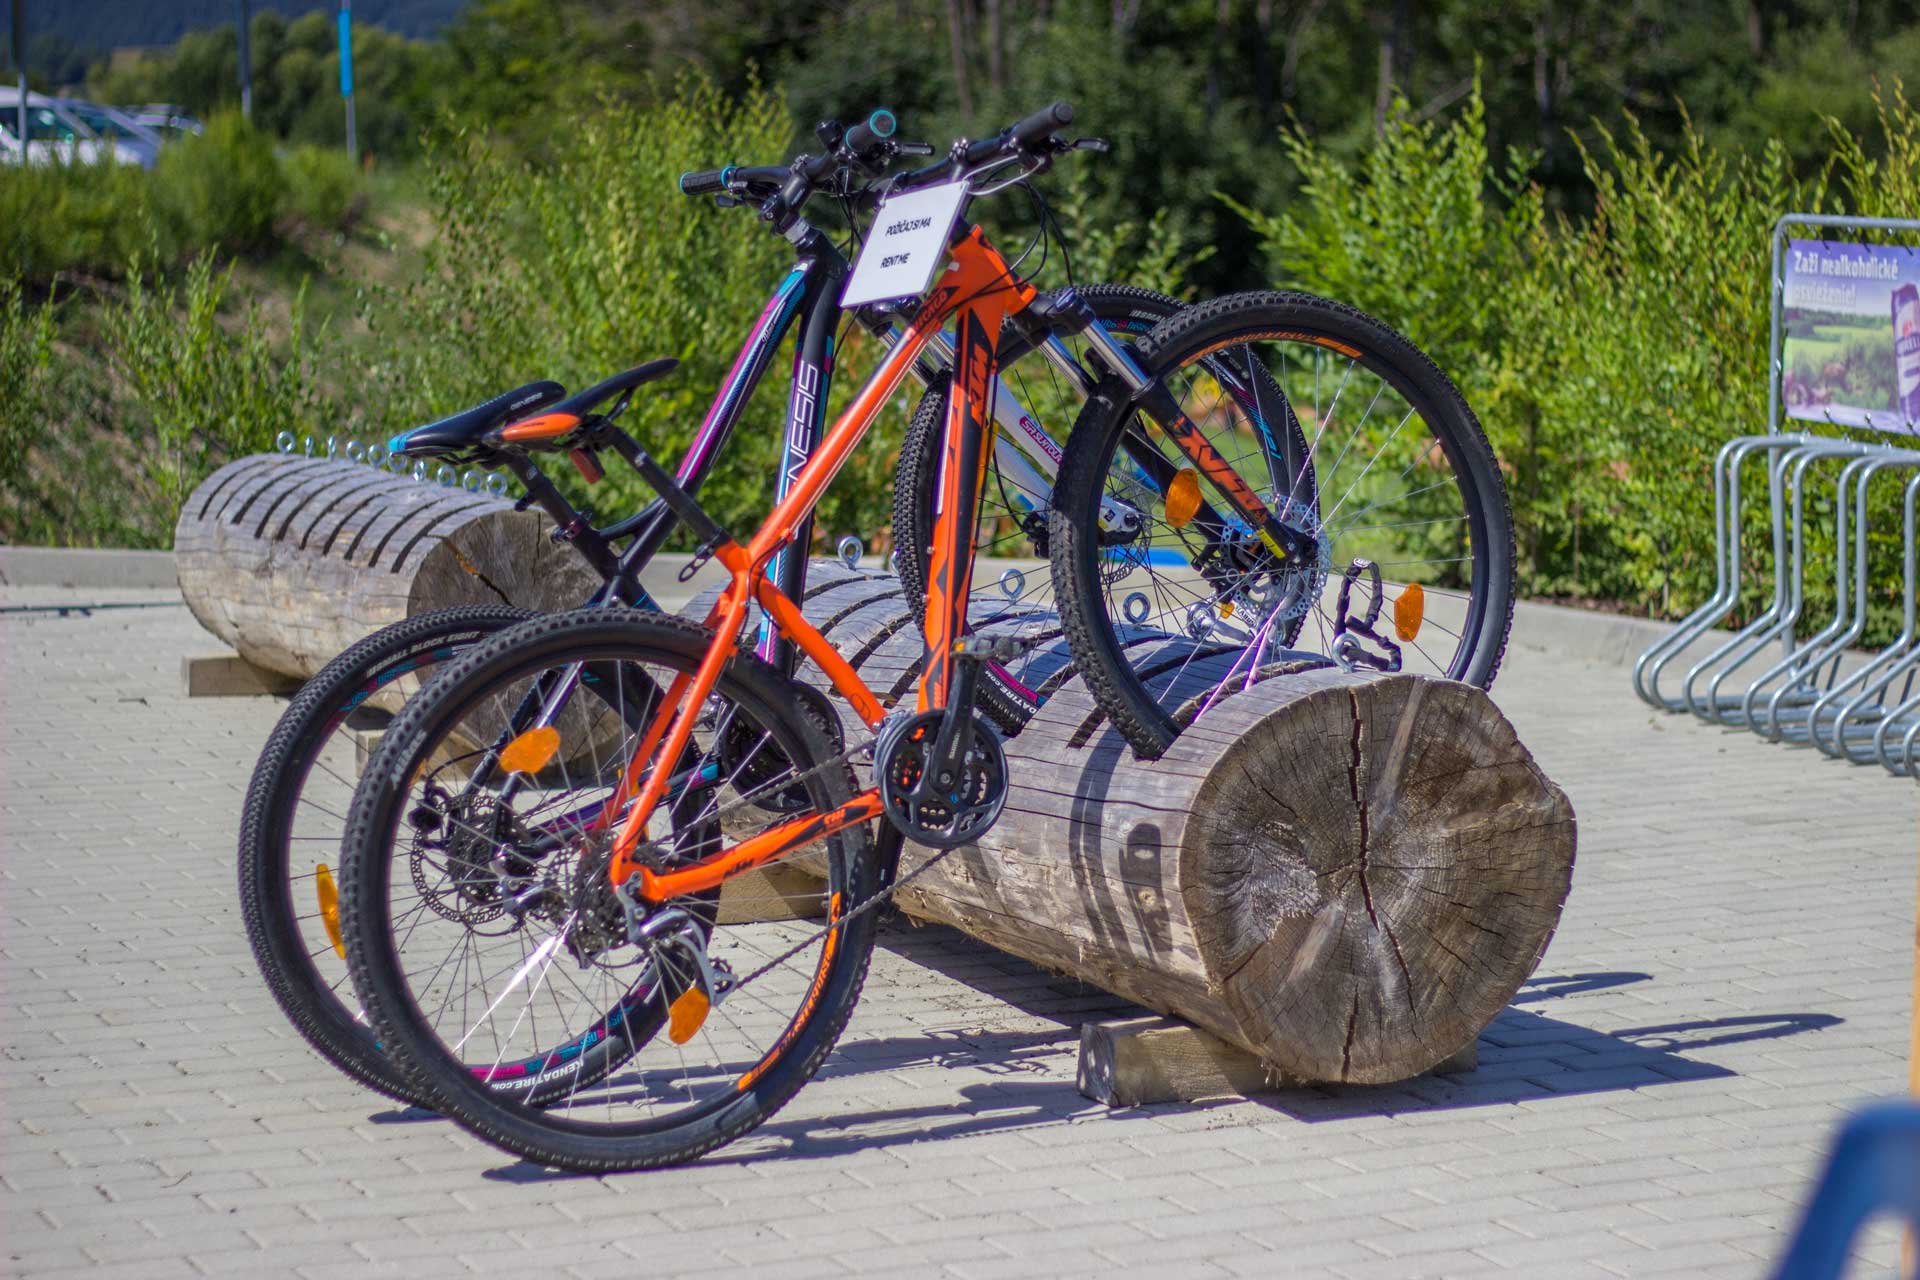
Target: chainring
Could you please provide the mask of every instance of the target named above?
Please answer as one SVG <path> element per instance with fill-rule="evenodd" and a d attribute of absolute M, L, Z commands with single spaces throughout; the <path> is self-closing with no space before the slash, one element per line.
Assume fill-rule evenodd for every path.
<path fill-rule="evenodd" d="M 942 780 L 930 776 L 930 755 L 950 710 L 935 710 L 886 722 L 874 744 L 874 776 L 886 817 L 907 839 L 943 850 L 972 842 L 993 825 L 1005 805 L 1008 788 L 1007 763 L 998 736 L 985 721 L 970 711 L 962 712 L 973 717 L 971 743 L 962 760 L 959 776 Z"/>

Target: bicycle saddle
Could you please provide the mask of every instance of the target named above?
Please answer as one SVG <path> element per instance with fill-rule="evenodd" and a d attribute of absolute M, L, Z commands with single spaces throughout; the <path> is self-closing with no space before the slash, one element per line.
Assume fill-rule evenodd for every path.
<path fill-rule="evenodd" d="M 526 384 L 466 410 L 395 435 L 386 445 L 390 453 L 412 457 L 430 457 L 456 453 L 479 446 L 484 435 L 501 423 L 545 407 L 565 397 L 566 389 L 555 381 L 543 380 Z"/>

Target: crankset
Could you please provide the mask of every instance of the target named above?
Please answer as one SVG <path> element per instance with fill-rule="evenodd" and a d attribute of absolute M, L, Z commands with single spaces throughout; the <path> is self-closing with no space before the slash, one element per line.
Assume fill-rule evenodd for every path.
<path fill-rule="evenodd" d="M 1007 797 L 1007 765 L 996 733 L 968 707 L 956 707 L 888 720 L 882 727 L 874 747 L 874 778 L 887 819 L 908 839 L 943 850 L 969 843 L 990 828 L 1001 812 Z"/>

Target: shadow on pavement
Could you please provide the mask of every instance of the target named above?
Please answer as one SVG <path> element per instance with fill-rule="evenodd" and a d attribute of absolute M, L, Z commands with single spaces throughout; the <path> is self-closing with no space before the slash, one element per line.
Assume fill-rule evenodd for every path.
<path fill-rule="evenodd" d="M 1843 1021 L 1826 1013 L 1756 1014 L 1599 1031 L 1519 1007 L 1653 980 L 1649 973 L 1610 972 L 1545 975 L 1531 979 L 1480 1036 L 1478 1069 L 1452 1076 L 1427 1076 L 1386 1086 L 1314 1086 L 1237 1099 L 1109 1111 L 1078 1094 L 1071 1077 L 1080 1021 L 1145 1013 L 1137 1005 L 1071 979 L 1057 977 L 942 926 L 894 926 L 882 932 L 881 946 L 1029 1015 L 1057 1023 L 1058 1030 L 931 1029 L 921 1034 L 861 1040 L 858 1036 L 844 1041 L 817 1076 L 824 1081 L 927 1066 L 968 1069 L 1008 1078 L 941 1090 L 927 1105 L 850 1111 L 838 1115 L 774 1120 L 707 1164 L 827 1158 L 897 1145 L 1048 1125 L 1096 1113 L 1123 1125 L 1131 1118 L 1253 1103 L 1305 1123 L 1474 1107 L 1637 1089 L 1689 1080 L 1734 1078 L 1736 1071 L 1686 1055 L 1715 1047 L 1823 1030 Z M 521 1162 L 486 1171 L 491 1180 L 521 1183 L 574 1177 Z M 411 1110 L 386 1113 L 387 1122 L 429 1117 Z"/>
<path fill-rule="evenodd" d="M 1479 1037 L 1479 1065 L 1475 1071 L 1447 1076 L 1433 1075 L 1384 1086 L 1323 1086 L 1277 1092 L 1256 1101 L 1306 1122 L 1518 1103 L 1555 1097 L 1635 1090 L 1683 1081 L 1734 1078 L 1737 1071 L 1685 1055 L 1714 1047 L 1822 1030 L 1839 1024 L 1843 1019 L 1818 1012 L 1745 1015 L 1602 1032 L 1521 1009 L 1508 1008 Z"/>

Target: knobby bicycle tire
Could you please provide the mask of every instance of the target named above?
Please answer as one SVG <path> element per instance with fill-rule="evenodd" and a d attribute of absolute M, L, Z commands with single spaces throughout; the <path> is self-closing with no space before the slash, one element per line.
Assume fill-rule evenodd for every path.
<path fill-rule="evenodd" d="M 1155 329 L 1135 347 L 1148 374 L 1164 380 L 1185 363 L 1232 344 L 1284 338 L 1333 347 L 1376 374 L 1418 408 L 1452 468 L 1471 530 L 1475 572 L 1462 638 L 1447 676 L 1486 687 L 1493 682 L 1505 650 L 1513 609 L 1514 543 L 1509 498 L 1495 456 L 1476 417 L 1450 379 L 1412 343 L 1384 324 L 1345 304 L 1299 292 L 1257 292 L 1226 297 L 1193 306 Z M 1050 529 L 1051 561 L 1060 618 L 1080 673 L 1107 718 L 1142 758 L 1158 758 L 1182 728 L 1146 687 L 1125 655 L 1106 605 L 1100 560 L 1103 550 L 1093 521 L 1116 440 L 1136 410 L 1121 380 L 1108 377 L 1090 398 L 1070 436 L 1061 468 Z"/>
<path fill-rule="evenodd" d="M 407 706 L 382 740 L 349 815 L 341 909 L 351 969 L 372 1023 L 415 1089 L 442 1111 L 497 1146 L 548 1166 L 580 1172 L 603 1172 L 681 1163 L 734 1139 L 771 1117 L 811 1077 L 837 1040 L 860 993 L 872 950 L 875 912 L 855 914 L 822 950 L 814 984 L 790 1027 L 761 1063 L 737 1081 L 733 1091 L 701 1104 L 681 1120 L 592 1123 L 523 1105 L 491 1088 L 448 1049 L 415 999 L 391 926 L 390 875 L 409 785 L 442 735 L 459 722 L 465 707 L 541 667 L 596 662 L 645 664 L 690 672 L 705 656 L 713 634 L 690 621 L 657 614 L 611 609 L 541 617 L 468 652 Z M 792 681 L 744 651 L 727 660 L 716 693 L 734 705 L 750 708 L 760 723 L 779 726 L 779 747 L 805 784 L 814 810 L 824 813 L 854 796 L 854 774 L 808 718 L 793 711 Z M 850 906 L 870 899 L 879 880 L 866 826 L 849 829 L 826 842 L 828 884 Z M 656 1028 L 665 1015 L 653 1010 L 644 1017 Z"/>

